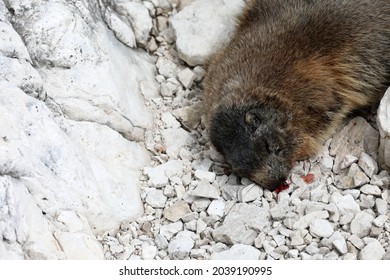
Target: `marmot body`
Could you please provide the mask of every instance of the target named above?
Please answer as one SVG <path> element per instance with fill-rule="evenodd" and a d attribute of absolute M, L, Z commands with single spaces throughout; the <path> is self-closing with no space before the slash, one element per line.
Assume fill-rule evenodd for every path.
<path fill-rule="evenodd" d="M 390 70 L 390 1 L 379 0 L 254 0 L 249 2 L 239 19 L 236 31 L 228 44 L 210 59 L 206 76 L 204 100 L 210 138 L 217 150 L 222 153 L 234 172 L 251 179 L 266 188 L 273 190 L 281 181 L 287 177 L 295 161 L 313 156 L 325 140 L 329 138 L 345 117 L 354 111 L 378 102 L 389 84 Z"/>

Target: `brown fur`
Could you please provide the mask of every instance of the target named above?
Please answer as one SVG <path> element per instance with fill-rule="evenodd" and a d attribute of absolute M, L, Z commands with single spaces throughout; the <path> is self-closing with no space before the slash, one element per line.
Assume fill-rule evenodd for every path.
<path fill-rule="evenodd" d="M 248 3 L 238 20 L 237 29 L 230 42 L 210 59 L 205 82 L 204 101 L 211 141 L 239 175 L 247 176 L 266 188 L 274 189 L 279 182 L 287 176 L 295 161 L 314 155 L 325 140 L 329 138 L 345 117 L 354 111 L 377 102 L 389 84 L 390 70 L 390 0 L 253 0 Z"/>

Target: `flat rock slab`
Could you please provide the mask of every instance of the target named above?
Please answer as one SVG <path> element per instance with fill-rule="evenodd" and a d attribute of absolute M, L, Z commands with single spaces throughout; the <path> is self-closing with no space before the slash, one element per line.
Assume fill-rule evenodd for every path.
<path fill-rule="evenodd" d="M 269 211 L 266 210 L 257 206 L 243 203 L 239 203 L 234 205 L 226 217 L 221 227 L 215 229 L 212 233 L 214 240 L 218 242 L 222 242 L 228 244 L 237 244 L 242 242 L 243 237 L 248 235 L 253 230 L 260 231 L 269 224 L 270 216 Z"/>

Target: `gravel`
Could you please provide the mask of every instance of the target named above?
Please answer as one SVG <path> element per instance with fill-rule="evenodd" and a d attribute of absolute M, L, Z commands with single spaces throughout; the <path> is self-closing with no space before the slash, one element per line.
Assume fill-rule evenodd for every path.
<path fill-rule="evenodd" d="M 189 12 L 202 2 L 204 14 L 197 15 L 202 18 L 210 12 L 203 5 L 215 5 L 202 0 L 184 8 L 180 6 L 180 1 L 171 1 L 179 4 L 181 11 L 173 6 L 163 8 L 158 6 L 159 1 L 152 1 L 154 7 L 152 15 L 154 26 L 150 40 L 146 45 L 147 50 L 154 56 L 157 68 L 156 79 L 160 83 L 161 95 L 152 99 L 148 106 L 154 111 L 154 128 L 146 133 L 147 148 L 153 155 L 154 162 L 143 170 L 141 194 L 145 208 L 144 214 L 134 221 L 123 223 L 120 232 L 108 232 L 98 238 L 105 249 L 105 259 L 280 259 L 377 259 L 388 258 L 390 248 L 389 189 L 390 175 L 377 164 L 379 135 L 374 116 L 368 120 L 358 117 L 351 120 L 324 144 L 317 156 L 297 163 L 289 178 L 290 187 L 278 194 L 264 189 L 243 178 L 225 172 L 226 163 L 210 144 L 204 125 L 204 119 L 202 111 L 202 82 L 204 74 L 204 53 L 191 53 L 199 47 L 209 48 L 211 43 L 203 46 L 204 39 L 192 40 L 194 33 L 188 34 L 188 18 L 192 18 Z M 230 24 L 229 19 L 223 20 L 218 16 L 215 22 L 223 21 L 224 26 Z M 193 46 L 189 50 L 188 41 Z"/>

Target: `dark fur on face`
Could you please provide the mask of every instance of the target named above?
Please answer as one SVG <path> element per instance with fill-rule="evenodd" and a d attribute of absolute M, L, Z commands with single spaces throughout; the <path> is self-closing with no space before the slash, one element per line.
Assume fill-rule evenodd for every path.
<path fill-rule="evenodd" d="M 210 132 L 210 137 L 212 142 L 218 151 L 223 154 L 234 172 L 241 176 L 249 178 L 255 181 L 260 185 L 269 189 L 274 190 L 282 180 L 286 178 L 292 166 L 291 158 L 291 151 L 294 147 L 294 142 L 288 131 L 278 129 L 278 127 L 287 127 L 287 122 L 292 119 L 287 113 L 261 105 L 254 105 L 252 106 L 233 106 L 229 108 L 224 107 L 217 110 L 211 123 Z"/>

